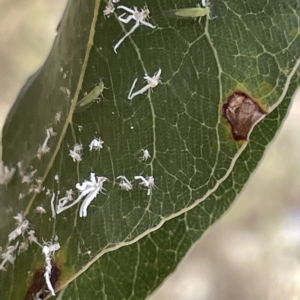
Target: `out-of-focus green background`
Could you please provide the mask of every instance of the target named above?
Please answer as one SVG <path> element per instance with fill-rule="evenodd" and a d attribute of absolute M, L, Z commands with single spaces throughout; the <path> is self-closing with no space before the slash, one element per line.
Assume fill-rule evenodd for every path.
<path fill-rule="evenodd" d="M 220 220 L 197 242 L 177 269 L 148 300 L 160 300 L 164 299 L 181 300 L 267 300 L 300 299 L 300 90 L 298 90 L 289 114 L 275 140 L 269 147 L 260 165 L 230 211 Z M 26 80 L 45 60 L 49 52 L 56 33 L 56 29 L 67 0 L 0 0 L 0 129 L 8 111 Z"/>

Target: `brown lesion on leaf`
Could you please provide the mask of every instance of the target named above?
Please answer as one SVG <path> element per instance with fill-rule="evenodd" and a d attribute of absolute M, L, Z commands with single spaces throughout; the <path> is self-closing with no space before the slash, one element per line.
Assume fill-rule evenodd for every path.
<path fill-rule="evenodd" d="M 37 269 L 33 276 L 29 287 L 27 290 L 24 300 L 43 300 L 48 298 L 51 294 L 47 287 L 44 275 L 45 273 L 45 267 Z M 55 263 L 52 263 L 51 274 L 51 276 L 50 281 L 55 291 L 56 290 L 57 290 L 59 286 L 59 280 L 61 273 L 61 271 Z"/>
<path fill-rule="evenodd" d="M 233 139 L 237 141 L 247 140 L 250 131 L 255 123 L 260 119 L 268 113 L 259 105 L 259 103 L 244 92 L 240 91 L 236 91 L 227 97 L 227 101 L 223 104 L 222 109 L 222 116 L 227 120 L 231 127 L 231 131 Z"/>

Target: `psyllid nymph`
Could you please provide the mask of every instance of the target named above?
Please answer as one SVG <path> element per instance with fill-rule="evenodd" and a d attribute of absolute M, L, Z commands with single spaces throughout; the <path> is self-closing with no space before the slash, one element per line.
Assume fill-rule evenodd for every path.
<path fill-rule="evenodd" d="M 100 99 L 99 97 L 102 93 L 105 87 L 103 81 L 101 80 L 99 84 L 88 94 L 81 99 L 81 100 L 77 102 L 76 106 L 75 111 L 79 111 L 83 110 L 88 107 L 95 101 L 98 99 Z"/>
<path fill-rule="evenodd" d="M 205 16 L 210 14 L 210 7 L 209 2 L 207 2 L 204 0 L 202 0 L 202 7 L 199 3 L 196 7 L 187 8 L 183 8 L 170 10 L 165 12 L 165 14 L 171 17 L 180 18 L 196 18 Z"/>

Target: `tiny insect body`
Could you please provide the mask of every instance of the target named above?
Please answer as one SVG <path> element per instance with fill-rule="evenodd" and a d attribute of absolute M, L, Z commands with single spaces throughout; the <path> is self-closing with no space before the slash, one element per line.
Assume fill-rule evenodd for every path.
<path fill-rule="evenodd" d="M 142 154 L 143 153 L 142 157 L 140 157 L 141 162 L 142 161 L 146 161 L 150 158 L 151 158 L 149 151 L 146 149 L 141 149 Z"/>
<path fill-rule="evenodd" d="M 189 8 L 185 8 L 177 9 L 166 11 L 166 14 L 172 17 L 183 18 L 196 18 L 205 16 L 210 14 L 210 7 L 209 3 L 204 0 L 202 0 L 202 6 L 199 5 L 199 4 L 195 7 Z"/>
<path fill-rule="evenodd" d="M 160 83 L 161 83 L 160 78 L 161 72 L 162 72 L 160 68 L 153 76 L 153 77 L 148 76 L 150 75 L 145 74 L 144 79 L 146 79 L 147 83 L 148 84 L 139 90 L 133 93 L 133 90 L 137 81 L 137 77 L 134 81 L 128 95 L 128 99 L 131 100 L 136 96 L 144 93 L 150 89 L 154 88 L 155 87 Z"/>
<path fill-rule="evenodd" d="M 125 6 L 121 5 L 116 8 L 121 9 L 125 11 L 125 13 L 124 13 L 118 17 L 119 21 L 126 24 L 133 20 L 135 21 L 135 25 L 131 28 L 131 30 L 124 35 L 117 43 L 114 47 L 115 54 L 116 52 L 117 54 L 117 49 L 125 39 L 135 31 L 139 26 L 143 25 L 149 27 L 153 29 L 157 27 L 156 26 L 146 21 L 150 13 L 150 12 L 146 5 L 140 12 L 137 8 L 138 7 L 133 7 L 133 9 L 129 8 Z M 128 13 L 130 15 L 125 18 L 122 17 Z"/>
<path fill-rule="evenodd" d="M 102 141 L 100 137 L 98 138 L 96 138 L 92 140 L 89 146 L 90 150 L 90 151 L 95 150 L 99 150 L 103 148 L 103 146 L 102 146 L 104 142 L 105 141 Z"/>
<path fill-rule="evenodd" d="M 141 180 L 140 185 L 142 185 L 148 188 L 147 195 L 150 196 L 153 188 L 155 188 L 154 180 L 153 176 L 151 176 L 144 178 L 143 176 L 137 175 L 139 176 L 134 176 L 134 179 L 137 180 Z"/>
<path fill-rule="evenodd" d="M 131 183 L 125 176 L 121 175 L 117 177 L 117 179 L 121 179 L 120 184 L 119 182 L 119 186 L 122 190 L 129 191 L 132 189 L 132 185 Z"/>
<path fill-rule="evenodd" d="M 77 102 L 76 106 L 75 111 L 80 111 L 85 109 L 89 107 L 95 100 L 100 99 L 99 96 L 102 94 L 105 87 L 103 81 L 101 80 L 99 84 L 97 86 L 96 85 L 92 91 L 79 101 Z"/>
<path fill-rule="evenodd" d="M 41 214 L 41 215 L 46 213 L 46 210 L 41 206 L 37 206 L 36 208 L 36 212 L 40 214 Z"/>
<path fill-rule="evenodd" d="M 112 1 L 110 0 L 109 0 L 107 5 L 103 12 L 104 16 L 110 17 L 110 15 L 114 13 L 115 9 L 115 8 Z"/>

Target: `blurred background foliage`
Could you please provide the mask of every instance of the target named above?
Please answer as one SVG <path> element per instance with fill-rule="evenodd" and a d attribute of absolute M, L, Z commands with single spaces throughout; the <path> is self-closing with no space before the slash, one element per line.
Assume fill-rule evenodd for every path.
<path fill-rule="evenodd" d="M 300 90 L 298 90 L 287 118 L 273 143 L 269 146 L 261 163 L 231 209 L 222 219 L 215 223 L 193 247 L 174 273 L 165 282 L 148 300 L 172 299 L 177 300 L 268 299 L 300 299 L 300 155 Z M 0 128 L 2 128 L 6 115 L 27 78 L 38 69 L 47 57 L 56 33 L 56 29 L 67 0 L 0 0 Z"/>

